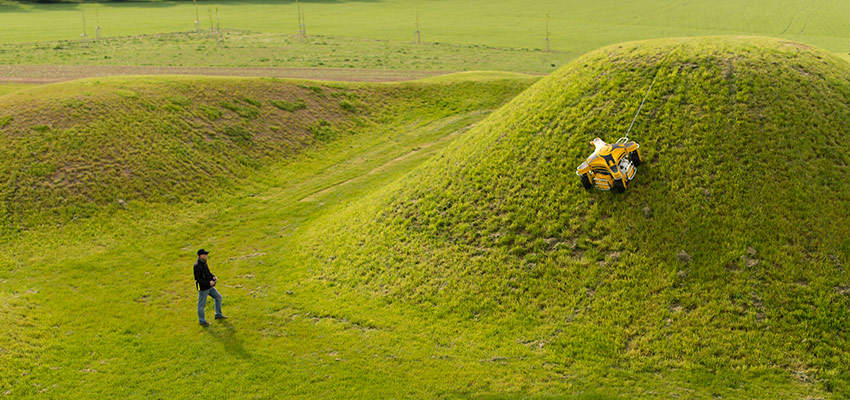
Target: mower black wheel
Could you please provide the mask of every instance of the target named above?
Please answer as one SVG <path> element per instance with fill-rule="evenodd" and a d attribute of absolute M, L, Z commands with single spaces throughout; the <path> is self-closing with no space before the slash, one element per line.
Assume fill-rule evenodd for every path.
<path fill-rule="evenodd" d="M 637 150 L 636 150 L 629 153 L 630 158 L 634 166 L 639 166 L 642 164 L 642 160 L 640 155 Z"/>
<path fill-rule="evenodd" d="M 625 191 L 625 187 L 623 182 L 620 178 L 620 180 L 614 180 L 614 189 L 615 189 L 617 193 L 622 193 Z"/>
<path fill-rule="evenodd" d="M 587 174 L 583 174 L 585 175 L 581 175 L 581 182 L 584 188 L 586 189 L 590 189 L 592 186 Z"/>

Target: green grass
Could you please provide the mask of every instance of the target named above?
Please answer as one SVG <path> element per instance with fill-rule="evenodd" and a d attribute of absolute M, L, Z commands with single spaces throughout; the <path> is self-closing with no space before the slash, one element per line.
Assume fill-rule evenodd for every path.
<path fill-rule="evenodd" d="M 766 39 L 716 38 L 618 44 L 576 59 L 486 119 L 488 114 L 532 82 L 502 73 L 460 74 L 395 85 L 349 84 L 185 77 L 94 79 L 26 90 L 24 85 L 0 85 L 0 394 L 13 398 L 197 398 L 199 381 L 209 393 L 230 398 L 812 398 L 850 397 L 848 312 L 850 246 L 847 137 L 850 66 L 822 51 Z M 668 2 L 402 2 L 304 2 L 309 37 L 305 43 L 295 41 L 294 4 L 221 2 L 223 45 L 192 32 L 195 7 L 187 2 L 40 5 L 0 4 L 0 65 L 145 65 L 423 70 L 501 70 L 547 73 L 599 46 L 642 38 L 760 34 L 816 45 L 847 60 L 849 10 L 842 1 Z M 586 142 L 597 135 L 613 141 L 624 131 L 655 71 L 660 77 L 633 133 L 648 160 L 625 195 L 583 191 L 571 170 L 590 152 Z M 230 321 L 204 330 L 196 326 L 190 264 L 198 247 L 210 248 Z M 100 24 L 106 40 L 80 48 L 80 7 L 85 11 L 89 37 Z M 541 52 L 546 12 L 550 14 L 552 53 Z M 425 45 L 411 44 L 417 10 Z M 207 3 L 201 3 L 201 21 L 208 27 Z"/>
<path fill-rule="evenodd" d="M 441 318 L 458 319 L 476 327 L 477 343 L 495 342 L 516 353 L 506 359 L 518 367 L 528 355 L 565 371 L 588 373 L 590 381 L 602 380 L 606 369 L 613 369 L 619 378 L 599 385 L 618 391 L 630 381 L 651 373 L 674 386 L 706 391 L 692 397 L 770 398 L 798 386 L 842 398 L 850 393 L 850 379 L 843 370 L 850 360 L 844 327 L 850 318 L 846 268 L 850 255 L 848 157 L 846 153 L 850 65 L 822 51 L 793 43 L 761 38 L 714 38 L 626 43 L 594 51 L 537 83 L 405 179 L 338 213 L 327 213 L 305 233 L 316 263 L 315 279 L 341 291 L 358 292 L 391 305 L 404 304 Z M 597 135 L 611 142 L 623 134 L 656 71 L 659 77 L 631 136 L 640 143 L 646 160 L 631 188 L 623 195 L 583 190 L 573 170 L 591 151 L 588 142 Z M 740 371 L 755 372 L 770 382 L 766 388 Z M 653 398 L 640 384 L 627 397 Z"/>
<path fill-rule="evenodd" d="M 522 3 L 506 1 L 425 2 L 404 0 L 388 2 L 308 2 L 303 4 L 310 40 L 300 47 L 293 44 L 297 21 L 295 3 L 279 4 L 262 1 L 198 3 L 203 30 L 209 28 L 209 6 L 220 8 L 222 29 L 229 31 L 222 49 L 216 49 L 213 39 L 206 39 L 203 44 L 169 36 L 149 39 L 126 40 L 82 51 L 61 40 L 78 42 L 82 30 L 81 8 L 85 13 L 89 38 L 93 38 L 98 21 L 104 38 L 110 38 L 194 31 L 195 6 L 188 2 L 118 2 L 99 4 L 30 4 L 7 3 L 1 6 L 0 43 L 37 42 L 58 50 L 35 49 L 41 63 L 79 64 L 86 63 L 147 63 L 159 65 L 194 63 L 204 65 L 300 66 L 305 65 L 424 69 L 493 69 L 544 73 L 586 52 L 608 44 L 647 38 L 714 35 L 762 35 L 795 40 L 845 55 L 850 47 L 850 10 L 843 1 L 763 0 L 744 2 L 729 0 L 699 2 L 650 0 L 625 4 L 615 0 L 596 2 L 537 0 Z M 40 63 L 27 52 L 31 46 L 2 48 L 0 63 Z M 417 10 L 420 15 L 420 29 L 426 46 L 412 46 Z M 549 16 L 550 45 L 556 54 L 539 53 L 544 47 L 547 12 Z M 248 35 L 230 30 L 262 32 Z M 135 56 L 130 49 L 143 51 Z"/>
<path fill-rule="evenodd" d="M 20 90 L 25 89 L 31 87 L 38 86 L 33 84 L 0 84 L 0 96 Z"/>
<path fill-rule="evenodd" d="M 462 74 L 403 84 L 345 84 L 186 77 L 92 79 L 21 91 L 0 98 L 9 120 L 2 128 L 4 195 L 30 193 L 22 209 L 2 211 L 14 231 L 17 215 L 27 218 L 21 232 L 6 232 L 0 246 L 0 393 L 15 398 L 197 398 L 199 381 L 208 393 L 230 398 L 562 398 L 573 399 L 660 398 L 844 398 L 848 395 L 847 264 L 850 260 L 846 135 L 850 66 L 822 51 L 768 39 L 708 39 L 628 43 L 588 53 L 489 114 L 532 81 L 493 73 Z M 598 135 L 611 141 L 624 131 L 656 70 L 660 75 L 633 133 L 648 160 L 625 195 L 583 191 L 573 170 L 589 152 L 587 141 Z M 149 181 L 125 207 L 114 205 L 112 193 L 134 187 L 108 180 L 116 165 L 138 162 L 135 157 L 106 158 L 123 145 L 162 165 L 138 164 L 148 174 L 201 176 L 220 165 L 226 178 L 187 188 L 185 179 Z M 191 264 L 199 247 L 209 248 L 230 319 L 204 330 L 196 325 Z M 197 155 L 216 155 L 194 172 L 181 148 L 166 145 L 207 131 L 199 122 L 251 128 L 244 144 L 216 134 L 221 145 Z M 63 193 L 44 164 L 64 169 L 68 144 L 86 146 L 87 184 Z M 295 147 L 285 143 L 293 137 L 313 138 L 331 118 L 340 118 L 332 140 Z M 124 128 L 132 115 L 185 128 L 106 129 L 102 119 Z M 326 108 L 300 130 L 283 123 L 287 117 Z M 76 219 L 64 220 L 38 211 L 79 207 Z M 304 98 L 307 108 L 288 112 L 271 100 L 294 102 Z M 248 106 L 261 110 L 259 117 L 237 113 Z M 242 160 L 263 160 L 241 173 Z M 340 105 L 343 99 L 355 105 L 354 114 Z M 280 156 L 266 147 L 292 149 Z M 89 189 L 91 199 L 74 195 Z M 158 198 L 174 191 L 176 200 Z"/>
<path fill-rule="evenodd" d="M 0 271 L 0 322 L 4 328 L 0 344 L 1 392 L 18 398 L 39 395 L 85 398 L 97 393 L 101 396 L 195 398 L 198 386 L 189 382 L 200 377 L 218 377 L 207 388 L 227 397 L 314 397 L 318 392 L 330 397 L 360 395 L 388 396 L 407 392 L 406 383 L 386 384 L 396 378 L 417 379 L 413 365 L 430 350 L 409 347 L 425 341 L 414 336 L 427 325 L 413 326 L 399 323 L 405 319 L 391 312 L 375 319 L 349 320 L 344 307 L 372 307 L 368 304 L 335 304 L 336 294 L 290 278 L 307 272 L 297 251 L 300 228 L 333 205 L 356 199 L 406 172 L 449 143 L 441 138 L 464 130 L 530 82 L 516 79 L 509 81 L 490 80 L 489 85 L 439 82 L 356 86 L 361 90 L 387 91 L 402 99 L 412 97 L 415 103 L 436 95 L 445 101 L 440 110 L 406 106 L 398 112 L 384 115 L 380 128 L 367 128 L 262 168 L 233 195 L 222 194 L 215 183 L 202 190 L 206 201 L 181 204 L 132 201 L 125 210 L 110 214 L 105 211 L 57 228 L 29 229 L 0 243 L 3 250 Z M 194 296 L 188 264 L 196 246 L 208 246 L 216 253 L 211 264 L 220 277 L 229 323 L 204 331 L 179 307 Z M 329 186 L 347 194 L 338 200 L 299 201 Z M 45 92 L 82 87 L 57 85 L 43 88 Z M 50 302 L 49 298 L 65 298 L 77 294 L 76 301 Z M 119 278 L 131 269 L 140 279 Z M 114 268 L 128 262 L 139 263 L 134 268 Z M 206 79 L 188 79 L 184 81 L 200 86 Z M 400 330 L 410 339 L 398 342 Z M 387 360 L 379 365 L 369 365 L 375 360 Z M 419 356 L 409 360 L 410 349 Z M 241 81 L 250 88 L 257 82 Z"/>
<path fill-rule="evenodd" d="M 70 41 L 0 44 L 0 61 L 4 64 L 30 65 L 165 66 L 261 67 L 328 68 L 351 69 L 354 75 L 357 69 L 450 71 L 487 70 L 547 73 L 579 54 L 571 52 L 543 52 L 535 49 L 494 47 L 464 44 L 432 43 L 417 45 L 408 41 L 392 41 L 347 37 L 311 36 L 302 43 L 291 35 L 275 33 L 257 33 L 238 31 L 229 31 L 224 34 L 225 42 L 220 46 L 203 34 L 179 33 L 105 39 L 85 47 L 78 41 Z"/>
<path fill-rule="evenodd" d="M 254 78 L 147 77 L 93 79 L 50 85 L 1 97 L 0 153 L 6 161 L 0 171 L 4 183 L 2 195 L 6 212 L 3 230 L 14 230 L 16 225 L 53 224 L 90 216 L 94 209 L 106 207 L 114 212 L 122 208 L 121 202 L 141 200 L 148 202 L 175 202 L 204 199 L 197 194 L 213 184 L 217 191 L 231 192 L 260 167 L 288 158 L 308 146 L 375 129 L 386 129 L 388 124 L 401 118 L 428 118 L 501 104 L 527 86 L 529 77 L 446 83 L 438 81 L 390 85 L 372 84 L 312 83 Z"/>

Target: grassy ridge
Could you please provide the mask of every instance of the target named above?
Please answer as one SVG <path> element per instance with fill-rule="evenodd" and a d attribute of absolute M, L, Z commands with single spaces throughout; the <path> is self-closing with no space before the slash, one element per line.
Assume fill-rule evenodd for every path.
<path fill-rule="evenodd" d="M 205 191 L 227 192 L 263 167 L 299 152 L 302 148 L 369 131 L 385 129 L 382 124 L 407 118 L 427 119 L 495 104 L 523 87 L 521 80 L 480 82 L 382 85 L 296 82 L 266 79 L 171 77 L 95 79 L 58 84 L 11 94 L 1 97 L 0 135 L 3 139 L 0 153 L 7 162 L 1 167 L 4 227 L 60 222 L 87 217 L 102 208 L 117 211 L 131 201 L 161 202 L 204 201 Z M 472 92 L 476 94 L 465 99 L 454 94 Z"/>
<path fill-rule="evenodd" d="M 686 387 L 705 389 L 716 396 L 773 397 L 798 384 L 844 396 L 850 394 L 850 378 L 842 367 L 850 361 L 850 342 L 843 328 L 850 319 L 846 264 L 850 263 L 850 192 L 847 126 L 850 66 L 827 53 L 794 43 L 762 38 L 713 38 L 626 43 L 592 52 L 534 85 L 408 178 L 380 194 L 311 226 L 307 234 L 320 272 L 316 279 L 351 290 L 365 291 L 389 304 L 401 302 L 434 314 L 482 325 L 492 339 L 532 348 L 538 358 L 566 371 L 592 371 L 589 381 L 602 381 L 607 367 L 636 378 L 648 372 L 679 386 L 682 372 L 693 375 Z M 641 144 L 647 164 L 638 168 L 637 179 L 624 195 L 583 190 L 573 170 L 591 151 L 587 142 L 597 135 L 612 142 L 623 133 L 655 73 L 659 77 L 631 136 Z M 752 376 L 740 381 L 740 370 L 770 379 L 766 387 Z"/>
<path fill-rule="evenodd" d="M 429 328 L 424 322 L 409 323 L 397 310 L 381 310 L 352 294 L 310 285 L 309 267 L 299 255 L 301 230 L 318 216 L 391 182 L 450 143 L 443 139 L 459 134 L 532 83 L 527 77 L 486 74 L 463 74 L 463 81 L 451 76 L 420 83 L 352 85 L 388 95 L 374 100 L 395 111 L 381 114 L 380 124 L 309 148 L 260 168 L 241 184 L 233 195 L 218 195 L 212 186 L 207 203 L 128 201 L 126 210 L 110 214 L 103 212 L 56 227 L 31 228 L 0 241 L 0 377 L 0 394 L 21 398 L 56 396 L 69 399 L 99 397 L 150 398 L 196 398 L 200 390 L 232 398 L 279 398 L 282 392 L 291 398 L 344 398 L 356 393 L 366 397 L 385 397 L 424 392 L 434 380 L 449 382 L 441 364 L 429 360 L 434 347 L 418 335 Z M 229 320 L 206 331 L 198 327 L 192 304 L 196 297 L 189 268 L 198 246 L 213 249 L 212 268 L 220 278 Z M 505 376 L 496 365 L 470 372 L 463 382 Z M 252 88 L 264 81 L 233 80 L 234 87 Z M 363 311 L 376 310 L 372 318 L 352 318 L 350 310 Z M 142 78 L 141 86 L 169 82 L 155 78 Z M 417 375 L 424 361 L 430 363 L 428 376 Z M 185 80 L 202 86 L 205 78 Z M 209 382 L 198 389 L 197 379 Z M 316 195 L 331 186 L 334 191 Z M 476 362 L 464 359 L 458 366 Z M 440 389 L 453 393 L 457 387 Z"/>

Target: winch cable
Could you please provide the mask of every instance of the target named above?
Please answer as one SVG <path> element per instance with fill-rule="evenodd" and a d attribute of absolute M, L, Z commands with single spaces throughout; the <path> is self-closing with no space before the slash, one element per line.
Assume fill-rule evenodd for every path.
<path fill-rule="evenodd" d="M 659 67 L 649 87 L 646 92 L 632 121 L 628 129 L 626 134 L 626 138 L 627 138 L 646 100 L 661 70 L 661 67 L 664 62 L 674 50 L 671 50 L 662 60 L 659 64 Z"/>

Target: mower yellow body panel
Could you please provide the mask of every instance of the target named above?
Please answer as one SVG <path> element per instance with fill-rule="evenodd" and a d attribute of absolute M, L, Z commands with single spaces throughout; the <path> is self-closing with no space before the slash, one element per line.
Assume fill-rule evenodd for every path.
<path fill-rule="evenodd" d="M 639 149 L 639 144 L 626 138 L 622 138 L 611 145 L 596 137 L 591 143 L 595 146 L 595 151 L 577 169 L 576 174 L 582 178 L 582 182 L 586 188 L 595 187 L 601 190 L 608 190 L 615 189 L 620 192 L 624 191 L 628 184 L 634 177 L 636 173 L 636 166 L 642 164 L 642 159 Z"/>

